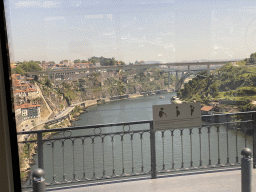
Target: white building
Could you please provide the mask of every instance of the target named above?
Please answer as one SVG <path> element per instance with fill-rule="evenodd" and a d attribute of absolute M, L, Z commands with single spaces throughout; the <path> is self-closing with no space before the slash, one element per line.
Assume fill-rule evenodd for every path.
<path fill-rule="evenodd" d="M 40 110 L 40 105 L 36 104 L 38 105 L 34 105 L 27 103 L 21 105 L 16 107 L 17 112 L 18 114 L 21 113 L 21 116 L 22 120 L 37 118 L 40 118 L 41 117 Z M 20 110 L 20 111 L 17 110 L 21 109 Z"/>

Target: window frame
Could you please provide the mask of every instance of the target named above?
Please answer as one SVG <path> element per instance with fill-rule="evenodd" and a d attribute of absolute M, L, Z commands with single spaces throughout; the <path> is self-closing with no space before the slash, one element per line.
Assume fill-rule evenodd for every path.
<path fill-rule="evenodd" d="M 1 166 L 0 185 L 1 191 L 21 191 L 20 171 L 19 162 L 18 147 L 17 140 L 15 116 L 14 109 L 14 104 L 12 101 L 13 96 L 12 91 L 10 64 L 9 50 L 7 34 L 6 14 L 4 1 L 5 0 L 1 1 L 0 30 L 0 44 L 1 42 L 0 51 L 0 89 L 1 87 L 0 96 L 0 122 L 1 126 L 0 131 L 0 160 Z"/>

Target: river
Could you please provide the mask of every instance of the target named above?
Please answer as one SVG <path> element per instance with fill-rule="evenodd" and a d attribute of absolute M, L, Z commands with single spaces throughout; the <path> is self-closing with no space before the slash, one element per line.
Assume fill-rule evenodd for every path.
<path fill-rule="evenodd" d="M 130 174 L 134 166 L 134 172 L 141 172 L 143 164 L 143 171 L 147 172 L 150 171 L 150 146 L 149 133 L 145 132 L 142 140 L 139 133 L 134 134 L 131 140 L 131 134 L 124 134 L 123 144 L 120 135 L 115 135 L 112 146 L 111 136 L 106 136 L 103 143 L 100 137 L 95 137 L 86 138 L 83 145 L 81 138 L 74 140 L 74 145 L 72 145 L 72 141 L 68 139 L 64 141 L 64 148 L 61 141 L 54 142 L 54 149 L 49 142 L 44 144 L 44 168 L 47 182 L 51 182 L 54 174 L 57 181 L 62 181 L 65 174 L 67 180 L 72 180 L 75 172 L 76 179 L 82 179 L 84 170 L 87 178 L 93 177 L 93 171 L 96 177 L 101 177 L 104 169 L 106 177 L 113 175 L 113 165 L 114 163 L 115 175 L 121 175 L 124 167 L 125 173 Z M 209 163 L 209 136 L 207 127 L 202 127 L 201 144 L 200 145 L 199 128 L 194 128 L 191 134 L 192 144 L 191 148 L 190 140 L 189 129 L 184 129 L 182 137 L 183 141 L 183 148 L 181 144 L 181 130 L 174 130 L 173 142 L 171 135 L 171 131 L 166 131 L 163 138 L 161 130 L 156 132 L 156 146 L 157 170 L 163 170 L 163 162 L 165 165 L 164 169 L 171 169 L 173 162 L 176 169 L 181 168 L 182 158 L 182 149 L 183 155 L 184 167 L 190 167 L 191 163 L 191 150 L 192 148 L 192 158 L 193 166 L 198 167 L 200 164 L 200 146 L 201 146 L 201 155 L 202 165 L 206 167 Z M 160 100 L 159 95 L 120 100 L 95 106 L 89 108 L 86 113 L 81 114 L 80 120 L 73 122 L 73 126 L 79 126 L 101 124 L 148 120 L 152 120 L 152 105 L 170 104 L 170 99 L 177 94 L 175 93 L 162 94 L 166 97 Z M 229 148 L 228 153 L 230 163 L 235 163 L 237 152 L 240 160 L 240 151 L 244 148 L 245 144 L 244 134 L 240 132 L 237 133 L 237 151 L 236 148 L 236 131 L 228 130 L 228 144 Z M 218 164 L 218 148 L 217 131 L 216 127 L 212 126 L 210 136 L 210 156 L 212 165 Z M 225 127 L 220 127 L 219 137 L 220 145 L 220 156 L 221 164 L 226 164 L 227 160 L 227 135 Z M 72 132 L 72 136 L 85 135 L 96 133 L 100 131 L 99 129 L 91 130 L 76 130 Z M 123 130 L 122 127 L 101 128 L 102 133 L 109 133 Z M 140 129 L 144 130 L 149 129 L 149 124 L 145 125 L 132 125 L 130 130 L 136 130 Z M 246 142 L 248 147 L 252 148 L 252 138 L 247 136 Z M 59 134 L 54 137 L 62 137 L 63 134 Z M 34 165 L 32 170 L 38 166 Z M 37 155 L 34 160 L 37 161 Z M 128 126 L 123 129 L 127 130 Z M 173 151 L 172 148 L 172 141 L 173 143 Z"/>

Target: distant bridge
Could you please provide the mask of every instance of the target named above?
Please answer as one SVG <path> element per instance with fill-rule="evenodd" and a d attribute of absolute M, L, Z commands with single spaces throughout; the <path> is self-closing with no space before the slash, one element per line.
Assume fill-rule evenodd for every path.
<path fill-rule="evenodd" d="M 183 75 L 176 84 L 175 87 L 175 92 L 178 92 L 181 88 L 181 87 L 185 80 L 186 79 L 191 75 L 197 73 L 195 72 L 189 72 L 191 73 L 188 72 L 184 74 Z"/>
<path fill-rule="evenodd" d="M 170 86 L 170 73 L 174 72 L 175 74 L 176 72 L 176 80 L 178 80 L 178 73 L 182 73 L 182 77 L 179 81 L 175 81 L 177 82 L 175 86 L 175 91 L 179 91 L 182 85 L 189 74 L 193 73 L 194 72 L 203 71 L 207 70 L 207 75 L 211 74 L 210 73 L 210 65 L 214 66 L 223 65 L 230 62 L 235 62 L 233 61 L 219 61 L 217 62 L 205 62 L 183 63 L 157 63 L 153 64 L 131 65 L 109 66 L 93 67 L 89 68 L 71 69 L 61 69 L 45 71 L 28 72 L 27 74 L 31 77 L 33 77 L 38 76 L 36 77 L 46 76 L 53 81 L 58 80 L 60 80 L 60 83 L 64 81 L 77 79 L 82 78 L 86 76 L 92 72 L 100 72 L 118 70 L 140 69 L 159 68 L 164 71 L 162 72 L 168 73 L 168 89 Z"/>
<path fill-rule="evenodd" d="M 190 67 L 193 66 L 207 66 L 208 75 L 210 72 L 210 66 L 213 65 L 223 65 L 230 62 L 235 62 L 233 61 L 219 61 L 217 62 L 203 62 L 183 63 L 159 63 L 151 64 L 133 65 L 129 65 L 109 66 L 93 67 L 89 68 L 71 69 L 57 69 L 55 70 L 43 71 L 27 72 L 28 75 L 33 77 L 34 76 L 53 76 L 53 80 L 55 80 L 56 75 L 61 75 L 70 78 L 75 75 L 81 73 L 88 73 L 98 71 L 108 71 L 119 70 L 134 69 L 145 68 L 143 69 L 150 68 L 166 68 L 170 69 L 171 67 L 186 66 L 187 66 L 187 71 L 190 72 Z"/>

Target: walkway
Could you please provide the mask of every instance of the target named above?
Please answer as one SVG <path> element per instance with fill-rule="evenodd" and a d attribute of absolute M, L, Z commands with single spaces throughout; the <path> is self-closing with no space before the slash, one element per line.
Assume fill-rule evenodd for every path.
<path fill-rule="evenodd" d="M 229 171 L 213 172 L 209 173 L 197 174 L 175 175 L 177 176 L 168 177 L 153 179 L 148 179 L 140 180 L 125 182 L 114 182 L 107 184 L 95 185 L 91 185 L 87 186 L 83 185 L 57 189 L 53 190 L 48 190 L 46 191 L 63 192 L 118 192 L 120 191 L 125 192 L 205 192 L 203 191 L 211 192 L 228 192 L 241 192 L 241 170 L 231 170 Z M 256 169 L 254 169 L 253 174 L 252 191 L 256 191 L 256 182 L 254 182 L 256 178 Z"/>

